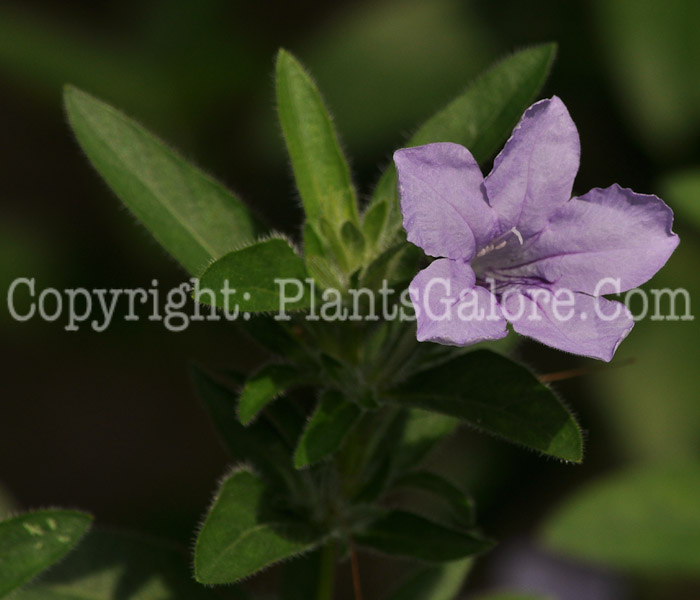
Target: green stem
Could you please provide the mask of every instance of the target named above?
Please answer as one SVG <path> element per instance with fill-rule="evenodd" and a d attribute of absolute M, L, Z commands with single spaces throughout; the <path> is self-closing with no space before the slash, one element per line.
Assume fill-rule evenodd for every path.
<path fill-rule="evenodd" d="M 336 541 L 330 541 L 322 548 L 321 553 L 318 584 L 316 600 L 333 600 L 334 594 L 334 584 L 336 564 Z"/>

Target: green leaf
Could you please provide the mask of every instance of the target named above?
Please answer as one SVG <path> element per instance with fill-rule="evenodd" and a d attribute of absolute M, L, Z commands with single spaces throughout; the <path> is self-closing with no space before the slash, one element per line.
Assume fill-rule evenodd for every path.
<path fill-rule="evenodd" d="M 75 88 L 67 86 L 63 95 L 70 124 L 81 146 L 92 163 L 115 193 L 150 231 L 162 246 L 192 274 L 197 275 L 213 260 L 242 245 L 253 241 L 260 229 L 257 223 L 244 204 L 218 183 L 182 158 L 149 132 L 114 108 Z"/>
<path fill-rule="evenodd" d="M 435 142 L 452 142 L 460 144 L 469 149 L 480 164 L 493 155 L 531 103 L 547 78 L 556 52 L 556 45 L 551 43 L 531 47 L 511 55 L 492 67 L 482 75 L 462 94 L 423 124 L 404 146 L 409 147 Z M 401 225 L 396 188 L 396 169 L 392 164 L 380 178 L 373 195 L 370 210 L 375 203 L 383 200 L 387 202 L 389 209 L 384 230 L 385 239 L 390 240 Z"/>
<path fill-rule="evenodd" d="M 267 364 L 247 380 L 240 394 L 238 411 L 240 421 L 245 425 L 250 423 L 266 405 L 299 381 L 300 375 L 297 369 L 290 365 L 278 364 Z"/>
<path fill-rule="evenodd" d="M 700 229 L 700 169 L 697 168 L 676 173 L 665 178 L 661 183 L 664 198 L 680 217 L 684 217 L 694 225 L 696 229 Z"/>
<path fill-rule="evenodd" d="M 107 531 L 93 530 L 86 536 L 77 549 L 58 565 L 42 576 L 40 581 L 13 596 L 13 600 L 112 600 L 117 598 L 125 600 L 204 600 L 218 597 L 214 593 L 193 581 L 186 551 L 156 539 L 141 535 Z M 244 596 L 234 591 L 234 597 L 243 600 Z"/>
<path fill-rule="evenodd" d="M 453 600 L 457 597 L 471 567 L 471 559 L 457 561 L 438 566 L 433 566 L 422 569 L 412 576 L 390 595 L 388 600 Z"/>
<path fill-rule="evenodd" d="M 443 477 L 435 473 L 427 471 L 416 471 L 405 474 L 395 482 L 394 487 L 412 488 L 428 492 L 444 501 L 450 509 L 456 526 L 470 528 L 474 526 L 474 510 L 472 502 L 457 486 Z"/>
<path fill-rule="evenodd" d="M 259 419 L 248 427 L 244 427 L 239 421 L 237 413 L 237 395 L 229 387 L 218 381 L 199 367 L 192 365 L 191 370 L 192 380 L 197 393 L 207 408 L 215 426 L 224 444 L 234 458 L 251 462 L 268 481 L 293 490 L 299 485 L 298 475 L 293 467 L 289 449 L 284 440 L 267 419 Z"/>
<path fill-rule="evenodd" d="M 214 305 L 234 315 L 236 310 L 248 312 L 288 311 L 306 308 L 310 305 L 311 297 L 308 285 L 304 280 L 308 277 L 303 261 L 285 239 L 271 238 L 231 252 L 211 264 L 202 274 L 199 280 L 199 296 L 195 292 L 195 299 L 206 304 Z"/>
<path fill-rule="evenodd" d="M 92 517 L 88 514 L 76 511 L 50 509 L 27 513 L 0 522 L 0 598 L 25 583 L 63 557 L 73 548 L 91 525 Z"/>
<path fill-rule="evenodd" d="M 308 220 L 313 222 L 322 217 L 333 223 L 342 223 L 348 220 L 358 223 L 355 193 L 350 177 L 349 169 L 339 144 L 332 122 L 317 88 L 310 76 L 293 56 L 284 50 L 280 50 L 277 58 L 276 73 L 276 92 L 279 117 L 297 185 Z"/>
<path fill-rule="evenodd" d="M 388 512 L 372 523 L 363 531 L 356 534 L 355 539 L 360 544 L 387 554 L 413 558 L 430 562 L 449 562 L 475 555 L 491 548 L 492 543 L 484 539 L 460 530 L 452 530 L 409 512 L 395 510 Z"/>
<path fill-rule="evenodd" d="M 401 384 L 388 392 L 390 400 L 403 406 L 420 408 L 459 418 L 479 429 L 546 454 L 574 462 L 582 461 L 582 440 L 580 430 L 574 418 L 550 390 L 525 368 L 500 355 L 484 350 L 477 350 L 457 357 L 439 365 L 416 373 Z"/>
<path fill-rule="evenodd" d="M 361 409 L 355 404 L 345 399 L 339 392 L 331 390 L 323 392 L 317 407 L 301 437 L 294 456 L 294 464 L 298 469 L 323 459 L 339 449 L 346 436 L 356 423 L 361 414 Z"/>
<path fill-rule="evenodd" d="M 612 567 L 658 575 L 666 574 L 700 576 L 700 466 L 698 462 L 674 464 L 667 461 L 657 466 L 642 466 L 620 471 L 588 485 L 576 493 L 543 525 L 542 538 L 547 545 L 567 555 Z"/>
<path fill-rule="evenodd" d="M 362 222 L 362 230 L 369 244 L 374 248 L 379 243 L 383 227 L 386 217 L 388 209 L 386 201 L 382 200 L 372 204 L 364 214 Z"/>
<path fill-rule="evenodd" d="M 362 232 L 352 221 L 346 221 L 341 228 L 341 239 L 349 257 L 350 271 L 353 271 L 362 265 L 366 246 L 364 236 Z"/>
<path fill-rule="evenodd" d="M 269 499 L 269 493 L 264 484 L 256 475 L 246 470 L 238 470 L 229 476 L 223 483 L 196 541 L 194 563 L 196 579 L 201 583 L 212 584 L 232 583 L 249 576 L 279 561 L 310 550 L 321 542 L 311 530 L 297 522 L 277 521 L 266 516 L 265 501 Z"/>

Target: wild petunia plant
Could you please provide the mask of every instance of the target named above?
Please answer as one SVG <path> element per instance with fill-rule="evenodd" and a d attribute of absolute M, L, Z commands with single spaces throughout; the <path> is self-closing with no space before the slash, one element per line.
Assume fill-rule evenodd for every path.
<path fill-rule="evenodd" d="M 609 258 L 575 253 L 603 247 L 613 253 L 624 288 L 639 284 L 660 268 L 678 241 L 670 232 L 670 212 L 659 201 L 614 187 L 568 201 L 578 162 L 578 135 L 561 101 L 553 99 L 531 106 L 485 181 L 477 165 L 492 156 L 538 93 L 550 69 L 556 48 L 550 44 L 522 50 L 497 64 L 421 127 L 396 156 L 397 171 L 391 165 L 381 177 L 367 205 L 361 206 L 331 119 L 312 79 L 291 54 L 280 50 L 275 68 L 278 115 L 305 215 L 301 239 L 292 242 L 272 231 L 238 198 L 117 110 L 71 86 L 65 89 L 65 104 L 71 127 L 88 158 L 118 196 L 197 282 L 194 299 L 239 316 L 237 323 L 270 353 L 270 361 L 248 376 L 193 366 L 192 379 L 223 441 L 237 463 L 223 479 L 197 536 L 193 559 L 195 579 L 203 584 L 234 584 L 284 559 L 290 564 L 279 598 L 333 599 L 336 565 L 350 562 L 356 598 L 362 597 L 357 548 L 405 559 L 421 566 L 391 598 L 455 598 L 469 570 L 469 560 L 494 545 L 478 528 L 469 496 L 445 478 L 420 466 L 424 456 L 462 423 L 538 452 L 575 464 L 583 459 L 581 433 L 574 416 L 531 371 L 498 353 L 417 342 L 415 321 L 376 315 L 372 297 L 383 293 L 394 316 L 405 307 L 409 281 L 421 290 L 428 274 L 476 291 L 479 302 L 491 301 L 485 278 L 492 276 L 501 306 L 507 290 L 535 280 L 553 293 L 555 283 L 572 287 L 579 303 L 590 302 L 591 282 Z M 624 315 L 601 329 L 540 327 L 536 330 L 514 323 L 516 330 L 566 350 L 608 359 L 630 324 Z M 506 335 L 503 313 L 483 325 L 434 323 L 417 297 L 418 338 L 462 345 Z M 435 509 L 393 508 L 386 498 L 397 489 L 419 489 L 431 496 Z M 309 392 L 307 403 L 284 397 L 285 392 L 298 387 Z M 425 257 L 410 241 L 438 259 L 416 276 Z M 650 248 L 643 261 L 629 259 L 641 246 Z M 220 591 L 244 598 L 240 587 Z M 213 593 L 203 586 L 197 597 Z"/>

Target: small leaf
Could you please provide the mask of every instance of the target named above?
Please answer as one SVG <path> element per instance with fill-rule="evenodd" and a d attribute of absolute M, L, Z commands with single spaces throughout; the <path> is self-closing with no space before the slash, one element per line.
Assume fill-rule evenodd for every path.
<path fill-rule="evenodd" d="M 366 246 L 364 236 L 358 227 L 352 221 L 346 221 L 341 227 L 341 239 L 346 250 L 346 254 L 349 258 L 349 269 L 351 272 L 358 268 L 362 265 Z"/>
<path fill-rule="evenodd" d="M 196 579 L 201 583 L 212 584 L 232 583 L 251 575 L 281 560 L 310 550 L 321 542 L 311 530 L 298 522 L 284 522 L 265 519 L 265 501 L 269 493 L 261 480 L 248 470 L 239 470 L 230 475 L 224 482 L 197 538 L 194 562 Z"/>
<path fill-rule="evenodd" d="M 500 355 L 483 349 L 464 354 L 437 366 L 418 372 L 388 393 L 391 400 L 403 406 L 429 410 L 461 419 L 479 429 L 535 450 L 572 462 L 580 462 L 582 458 L 582 441 L 580 429 L 571 413 L 564 407 L 551 390 L 537 380 L 535 376 L 525 368 Z"/>
<path fill-rule="evenodd" d="M 339 145 L 332 122 L 318 90 L 310 76 L 293 56 L 284 50 L 280 50 L 277 58 L 276 77 L 276 92 L 279 117 L 298 188 L 308 221 L 314 222 L 322 217 L 333 223 L 341 223 L 347 220 L 358 222 L 355 194 L 346 160 Z"/>
<path fill-rule="evenodd" d="M 345 399 L 338 391 L 327 391 L 322 394 L 316 410 L 312 416 L 300 440 L 294 456 L 295 467 L 300 468 L 321 460 L 339 449 L 346 436 L 358 420 L 361 414 L 361 409 L 355 404 Z"/>
<path fill-rule="evenodd" d="M 593 482 L 573 495 L 543 526 L 542 537 L 547 545 L 567 555 L 613 567 L 649 574 L 684 575 L 700 576 L 700 511 L 698 503 L 700 496 L 700 463 L 672 464 L 665 462 L 659 465 L 637 467 L 615 473 L 601 480 Z"/>
<path fill-rule="evenodd" d="M 404 475 L 395 482 L 394 487 L 419 489 L 432 494 L 445 502 L 451 511 L 456 525 L 461 527 L 470 528 L 474 526 L 474 510 L 472 502 L 457 486 L 443 477 L 435 473 L 427 471 L 414 471 Z"/>
<path fill-rule="evenodd" d="M 91 525 L 92 517 L 88 514 L 76 511 L 50 509 L 27 513 L 0 522 L 0 597 L 19 587 L 62 558 L 73 548 Z"/>
<path fill-rule="evenodd" d="M 355 539 L 360 544 L 387 554 L 413 558 L 430 562 L 449 562 L 478 554 L 491 548 L 491 542 L 460 530 L 452 530 L 411 513 L 397 510 L 389 511 L 370 525 L 363 531 L 356 534 Z"/>
<path fill-rule="evenodd" d="M 245 425 L 251 422 L 266 405 L 299 381 L 300 375 L 297 369 L 290 365 L 276 364 L 268 364 L 247 380 L 240 394 L 238 411 L 240 421 Z"/>
<path fill-rule="evenodd" d="M 165 542 L 142 535 L 119 532 L 93 530 L 86 536 L 77 549 L 58 565 L 43 575 L 38 583 L 23 589 L 12 600 L 112 600 L 116 599 L 151 600 L 204 600 L 217 598 L 216 594 L 192 580 L 187 552 Z M 243 600 L 245 596 L 233 589 L 235 599 Z"/>
<path fill-rule="evenodd" d="M 237 413 L 237 395 L 229 388 L 216 380 L 201 368 L 193 365 L 191 369 L 193 384 L 198 395 L 207 407 L 216 428 L 226 447 L 234 458 L 251 462 L 269 481 L 292 490 L 299 486 L 298 475 L 292 465 L 289 449 L 278 433 L 266 419 L 259 419 L 249 427 L 244 427 L 239 421 Z"/>
<path fill-rule="evenodd" d="M 438 566 L 432 566 L 422 569 L 413 575 L 389 596 L 388 600 L 453 600 L 457 597 L 471 567 L 471 559 L 457 561 Z"/>
<path fill-rule="evenodd" d="M 253 241 L 261 228 L 244 204 L 221 185 L 187 162 L 158 139 L 135 122 L 110 106 L 75 88 L 66 86 L 64 100 L 70 124 L 81 146 L 92 163 L 115 193 L 150 231 L 163 247 L 193 275 L 198 275 L 211 261 L 242 245 Z"/>
<path fill-rule="evenodd" d="M 201 276 L 199 282 L 199 296 L 195 295 L 195 299 L 235 314 L 236 309 L 247 312 L 288 311 L 306 308 L 310 305 L 311 297 L 306 281 L 307 273 L 303 261 L 285 239 L 272 238 L 229 253 L 210 265 Z"/>
<path fill-rule="evenodd" d="M 460 144 L 469 149 L 479 163 L 489 158 L 507 137 L 546 80 L 556 52 L 556 45 L 551 43 L 531 47 L 511 55 L 493 66 L 480 77 L 462 94 L 424 123 L 404 146 L 409 147 L 435 142 L 452 142 Z M 383 229 L 385 239 L 390 240 L 401 226 L 396 187 L 396 172 L 393 164 L 384 172 L 375 189 L 369 209 L 377 202 L 384 200 L 388 203 L 387 221 Z"/>

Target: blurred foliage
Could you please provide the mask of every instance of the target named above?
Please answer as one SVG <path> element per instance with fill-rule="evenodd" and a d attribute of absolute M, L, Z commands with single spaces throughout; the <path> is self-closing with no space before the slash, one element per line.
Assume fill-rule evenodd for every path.
<path fill-rule="evenodd" d="M 697 506 L 700 495 L 700 463 L 674 463 L 667 460 L 664 465 L 638 467 L 614 473 L 579 490 L 545 522 L 542 537 L 547 545 L 571 556 L 616 568 L 633 571 L 646 577 L 660 577 L 678 574 L 700 578 L 700 511 Z"/>
<path fill-rule="evenodd" d="M 661 158 L 677 158 L 694 143 L 698 142 L 700 131 L 700 80 L 697 75 L 700 58 L 700 38 L 697 33 L 697 25 L 700 20 L 700 4 L 694 0 L 596 0 L 596 21 L 605 48 L 604 61 L 609 68 L 613 86 L 622 103 L 623 113 L 650 152 Z"/>

